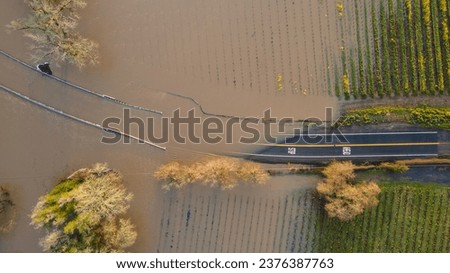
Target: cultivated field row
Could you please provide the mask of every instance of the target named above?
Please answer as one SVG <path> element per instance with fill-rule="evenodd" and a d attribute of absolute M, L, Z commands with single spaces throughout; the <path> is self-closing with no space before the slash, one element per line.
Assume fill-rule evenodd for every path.
<path fill-rule="evenodd" d="M 140 27 L 141 37 L 147 37 L 146 32 L 153 33 L 148 40 L 136 39 L 132 44 L 154 54 L 147 54 L 135 60 L 174 74 L 188 76 L 193 79 L 210 82 L 211 84 L 267 94 L 287 92 L 291 94 L 308 95 L 325 95 L 334 84 L 334 79 L 327 77 L 327 70 L 333 76 L 334 70 L 333 64 L 339 56 L 339 39 L 336 34 L 336 10 L 334 1 L 318 1 L 314 0 L 296 1 L 281 0 L 243 1 L 195 0 L 185 4 L 169 0 L 158 3 L 159 12 L 146 19 L 146 25 Z"/>
<path fill-rule="evenodd" d="M 336 66 L 334 93 L 337 97 L 352 98 L 368 98 L 391 96 L 429 95 L 446 94 L 450 91 L 450 59 L 449 14 L 450 0 L 404 0 L 360 1 L 348 0 L 341 2 L 344 10 L 338 20 L 342 49 L 340 60 Z"/>
<path fill-rule="evenodd" d="M 313 248 L 312 241 L 314 233 L 315 214 L 310 212 L 315 210 L 312 206 L 312 195 L 310 190 L 273 197 L 264 197 L 247 194 L 216 192 L 209 194 L 200 194 L 190 189 L 188 194 L 176 193 L 169 193 L 164 197 L 163 214 L 160 224 L 160 238 L 158 251 L 163 252 L 310 252 Z"/>
<path fill-rule="evenodd" d="M 316 227 L 318 250 L 322 252 L 378 252 L 427 253 L 431 252 L 446 253 L 450 252 L 450 202 L 448 190 L 446 186 L 391 184 L 382 186 L 382 193 L 380 197 L 380 204 L 376 207 L 367 211 L 356 219 L 346 223 L 327 218 L 323 211 L 317 219 Z"/>
<path fill-rule="evenodd" d="M 256 193 L 223 192 L 214 191 L 209 194 L 205 191 L 195 191 L 191 189 L 184 191 L 166 193 L 163 198 L 163 211 L 160 226 L 159 242 L 157 250 L 161 252 L 341 252 L 431 252 L 446 253 L 450 252 L 450 202 L 448 188 L 440 185 L 424 184 L 393 184 L 381 184 L 382 192 L 379 205 L 348 222 L 342 222 L 327 217 L 312 189 L 295 190 L 290 193 L 262 196 Z"/>

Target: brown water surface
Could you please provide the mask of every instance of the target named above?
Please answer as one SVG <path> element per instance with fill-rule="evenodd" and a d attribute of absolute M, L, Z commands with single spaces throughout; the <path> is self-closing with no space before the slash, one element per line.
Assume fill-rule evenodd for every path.
<path fill-rule="evenodd" d="M 87 8 L 81 12 L 80 33 L 100 43 L 101 64 L 82 70 L 66 65 L 52 67 L 55 75 L 96 91 L 135 104 L 164 111 L 166 115 L 178 108 L 188 109 L 196 106 L 191 101 L 169 95 L 165 91 L 195 98 L 207 112 L 241 116 L 262 116 L 264 110 L 272 108 L 274 115 L 303 119 L 314 116 L 324 118 L 324 107 L 336 107 L 336 98 L 328 95 L 334 85 L 335 63 L 340 57 L 340 31 L 334 1 L 243 0 L 194 0 L 188 1 L 166 0 L 135 0 L 121 1 L 99 0 L 88 2 Z M 236 145 L 183 145 L 167 144 L 168 152 L 135 143 L 110 145 L 100 144 L 102 131 L 68 119 L 37 107 L 2 91 L 0 95 L 0 119 L 2 126 L 0 137 L 0 183 L 9 186 L 18 209 L 16 228 L 12 233 L 0 235 L 0 252 L 39 252 L 38 238 L 44 234 L 30 227 L 29 214 L 37 199 L 53 187 L 58 180 L 76 169 L 97 162 L 106 162 L 123 173 L 127 186 L 135 195 L 129 215 L 136 224 L 139 235 L 136 245 L 130 250 L 138 252 L 159 251 L 289 251 L 285 241 L 279 243 L 276 235 L 264 237 L 259 228 L 270 229 L 274 225 L 254 226 L 253 220 L 241 223 L 253 234 L 246 245 L 237 242 L 245 233 L 232 234 L 239 231 L 229 224 L 222 232 L 212 227 L 212 231 L 224 234 L 221 240 L 234 239 L 220 248 L 213 248 L 201 241 L 190 242 L 174 235 L 180 247 L 175 249 L 163 234 L 161 223 L 165 212 L 172 212 L 169 206 L 178 195 L 185 202 L 187 196 L 200 196 L 212 203 L 237 198 L 243 202 L 256 202 L 265 198 L 274 202 L 286 197 L 286 192 L 311 185 L 318 179 L 309 177 L 299 179 L 292 177 L 271 180 L 268 185 L 255 188 L 245 187 L 226 193 L 215 190 L 192 188 L 176 193 L 162 194 L 159 183 L 152 178 L 152 173 L 157 166 L 172 159 L 195 159 L 204 155 L 192 151 L 221 152 L 250 149 Z M 77 91 L 0 56 L 0 83 L 12 89 L 72 115 L 97 123 L 109 116 L 121 116 L 122 107 Z M 7 34 L 4 28 L 0 28 L 0 49 L 24 60 L 28 60 L 28 41 L 17 32 Z M 14 19 L 25 16 L 28 11 L 23 1 L 0 0 L 0 27 Z M 215 218 L 197 218 L 199 228 L 210 228 L 207 222 Z M 261 240 L 271 240 L 272 246 L 254 247 Z M 243 209 L 234 221 L 245 218 L 249 211 Z M 347 17 L 343 22 L 351 33 L 354 29 Z M 135 115 L 145 117 L 153 114 L 132 110 Z M 272 189 L 277 189 L 284 194 L 272 195 Z M 180 221 L 185 212 L 173 216 Z M 258 210 L 263 220 L 266 216 L 263 210 Z M 210 239 L 215 245 L 221 242 Z M 255 210 L 254 205 L 245 208 Z"/>

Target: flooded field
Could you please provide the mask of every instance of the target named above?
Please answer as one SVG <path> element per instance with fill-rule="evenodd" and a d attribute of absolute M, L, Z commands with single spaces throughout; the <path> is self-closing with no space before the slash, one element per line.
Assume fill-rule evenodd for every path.
<path fill-rule="evenodd" d="M 101 46 L 101 64 L 81 71 L 71 67 L 62 67 L 55 73 L 95 90 L 144 104 L 153 103 L 147 98 L 158 90 L 170 91 L 194 97 L 209 111 L 237 115 L 259 115 L 271 106 L 276 114 L 305 118 L 311 116 L 323 117 L 325 106 L 335 106 L 336 100 L 328 94 L 334 83 L 334 62 L 340 59 L 340 47 L 335 3 L 330 1 L 266 1 L 208 1 L 204 0 L 182 1 L 151 1 L 135 0 L 124 2 L 100 1 L 91 2 L 82 13 L 80 31 L 88 37 L 99 42 Z M 21 3 L 8 3 L 11 9 L 25 9 Z M 159 97 L 162 104 L 170 103 L 170 98 Z M 4 16 L 5 24 L 14 16 Z M 26 56 L 22 50 L 19 56 Z M 16 51 L 12 45 L 9 50 Z"/>
<path fill-rule="evenodd" d="M 167 115 L 176 108 L 199 108 L 191 101 L 174 95 L 193 97 L 208 112 L 239 116 L 261 116 L 266 109 L 272 108 L 274 115 L 299 118 L 325 117 L 325 107 L 336 107 L 337 99 L 330 94 L 337 81 L 334 76 L 341 68 L 339 62 L 342 49 L 352 46 L 355 28 L 351 1 L 343 1 L 349 14 L 338 19 L 335 2 L 322 0 L 291 1 L 283 0 L 232 0 L 228 1 L 210 0 L 177 1 L 173 0 L 137 0 L 121 1 L 100 0 L 88 2 L 87 8 L 81 12 L 80 33 L 100 43 L 101 61 L 99 65 L 81 70 L 65 65 L 52 67 L 55 75 L 95 91 L 134 104 L 163 111 Z M 10 188 L 18 210 L 16 228 L 12 233 L 0 236 L 0 252 L 39 252 L 38 238 L 43 235 L 30 226 L 29 213 L 39 197 L 52 188 L 58 180 L 78 168 L 97 162 L 106 162 L 123 173 L 128 188 L 135 196 L 129 215 L 136 224 L 139 235 L 137 242 L 130 250 L 136 252 L 162 251 L 275 252 L 310 251 L 307 234 L 302 231 L 311 225 L 303 216 L 303 211 L 308 209 L 308 201 L 298 190 L 312 188 L 318 178 L 312 177 L 273 178 L 266 187 L 241 188 L 228 192 L 196 187 L 177 192 L 162 193 L 159 183 L 151 177 L 156 166 L 173 159 L 193 159 L 210 152 L 224 152 L 244 149 L 235 145 L 176 145 L 169 142 L 167 152 L 136 143 L 110 145 L 100 144 L 102 131 L 47 111 L 0 91 L 0 119 L 2 126 L 0 137 L 0 182 Z M 99 123 L 107 116 L 121 116 L 122 107 L 77 91 L 0 56 L 0 84 L 60 110 L 91 122 Z M 28 62 L 28 41 L 18 32 L 7 34 L 3 26 L 14 19 L 25 16 L 28 12 L 24 1 L 2 1 L 0 11 L 0 49 Z M 136 115 L 144 117 L 152 114 L 134 111 Z"/>
<path fill-rule="evenodd" d="M 154 228 L 147 219 L 147 215 L 160 210 L 158 203 L 154 204 L 154 197 L 159 194 L 159 185 L 151 182 L 151 173 L 154 167 L 165 161 L 165 155 L 161 151 L 138 145 L 103 145 L 99 143 L 101 131 L 58 116 L 26 103 L 2 92 L 0 98 L 0 115 L 2 119 L 2 132 L 0 140 L 0 149 L 2 153 L 0 160 L 0 171 L 1 183 L 11 189 L 11 194 L 17 209 L 17 223 L 15 229 L 10 233 L 0 235 L 0 252 L 39 252 L 38 239 L 42 234 L 31 227 L 29 217 L 32 207 L 36 204 L 38 197 L 46 193 L 62 178 L 79 168 L 97 162 L 109 162 L 111 167 L 119 169 L 124 175 L 127 187 L 135 196 L 130 212 L 130 216 L 137 225 L 138 232 L 152 234 Z M 155 238 L 148 236 L 143 236 L 137 242 L 135 250 L 145 251 L 154 243 Z"/>
<path fill-rule="evenodd" d="M 242 186 L 232 191 L 225 192 L 215 189 L 195 187 L 176 192 L 166 193 L 163 198 L 163 210 L 160 225 L 160 232 L 158 245 L 156 251 L 162 252 L 313 252 L 313 240 L 316 209 L 311 199 L 314 186 L 318 181 L 317 177 L 304 177 L 286 176 L 284 177 L 273 177 L 267 186 Z"/>

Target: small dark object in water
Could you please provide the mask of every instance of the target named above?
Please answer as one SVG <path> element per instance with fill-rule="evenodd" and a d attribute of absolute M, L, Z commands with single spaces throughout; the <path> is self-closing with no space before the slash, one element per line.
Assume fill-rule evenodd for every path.
<path fill-rule="evenodd" d="M 51 71 L 50 66 L 48 62 L 43 63 L 45 64 L 39 64 L 36 66 L 38 70 L 49 75 L 52 75 L 52 69 Z"/>

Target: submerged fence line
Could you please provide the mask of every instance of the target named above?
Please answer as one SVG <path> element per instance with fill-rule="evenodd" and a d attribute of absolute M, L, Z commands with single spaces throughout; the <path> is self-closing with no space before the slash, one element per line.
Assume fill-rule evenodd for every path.
<path fill-rule="evenodd" d="M 164 114 L 160 111 L 151 109 L 140 106 L 130 104 L 117 99 L 113 97 L 95 92 L 65 80 L 53 75 L 49 75 L 44 73 L 42 74 L 46 76 L 59 82 L 72 87 L 81 91 L 100 98 L 103 99 L 108 100 L 114 103 L 126 106 L 135 109 L 155 113 L 160 115 Z M 246 118 L 231 115 L 217 114 L 208 112 L 204 110 L 202 106 L 198 101 L 191 97 L 160 89 L 152 88 L 148 88 L 153 92 L 157 92 L 180 98 L 188 100 L 198 107 L 202 114 L 209 116 L 213 116 L 225 118 L 229 118 L 246 119 Z M 0 54 L 32 70 L 36 71 L 36 68 L 29 64 L 15 57 L 0 49 Z"/>
<path fill-rule="evenodd" d="M 134 105 L 128 103 L 107 95 L 98 93 L 65 80 L 53 75 L 49 75 L 41 72 L 38 72 L 48 77 L 59 82 L 79 90 L 86 93 L 111 102 L 131 108 L 143 111 L 154 113 L 162 116 L 162 112 L 148 108 L 140 106 Z M 2 50 L 0 50 L 0 54 L 32 70 L 37 71 L 35 67 L 9 54 Z"/>
<path fill-rule="evenodd" d="M 61 115 L 65 117 L 79 122 L 96 128 L 107 132 L 116 134 L 133 139 L 137 141 L 165 151 L 167 149 L 154 143 L 144 140 L 116 129 L 108 128 L 104 127 L 99 124 L 85 120 L 62 111 L 38 101 L 28 97 L 5 86 L 0 83 L 0 89 L 26 101 L 43 108 L 51 112 Z"/>
<path fill-rule="evenodd" d="M 129 108 L 155 113 L 159 115 L 164 114 L 160 111 L 159 111 L 127 103 L 110 96 L 103 94 L 98 93 L 70 82 L 53 75 L 49 75 L 44 73 L 42 74 L 46 76 L 59 82 L 72 87 L 81 91 L 100 98 L 106 100 L 108 100 L 114 103 L 125 106 Z M 239 116 L 222 114 L 214 113 L 206 111 L 200 103 L 195 99 L 189 96 L 184 95 L 177 93 L 161 89 L 148 87 L 151 92 L 155 92 L 171 96 L 176 97 L 190 101 L 196 106 L 197 106 L 201 113 L 206 116 L 212 116 L 221 118 L 225 118 L 243 120 L 253 119 L 255 117 L 243 117 Z M 0 49 L 0 54 L 32 70 L 37 71 L 35 67 L 11 55 Z M 300 119 L 296 119 L 295 122 L 302 122 L 307 120 Z M 327 124 L 333 121 L 325 121 Z"/>

